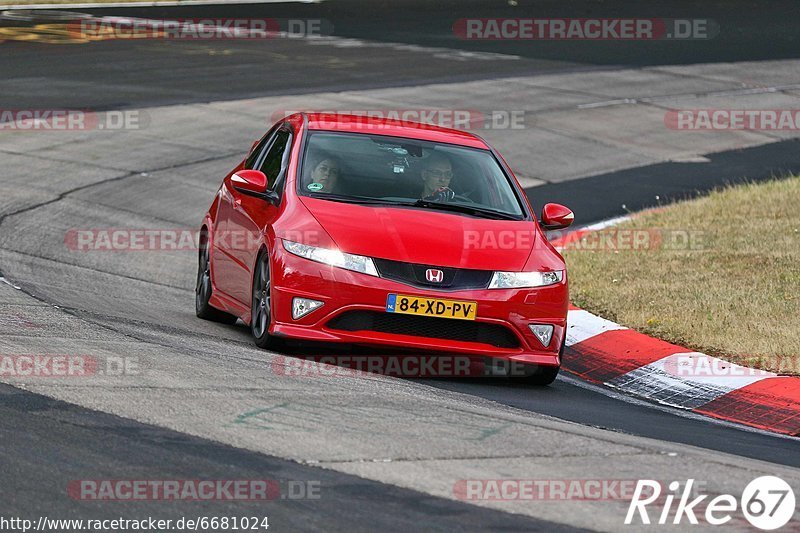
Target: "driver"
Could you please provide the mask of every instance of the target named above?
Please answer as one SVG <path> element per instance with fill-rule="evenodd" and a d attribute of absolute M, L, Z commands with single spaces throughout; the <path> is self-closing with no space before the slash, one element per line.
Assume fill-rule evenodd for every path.
<path fill-rule="evenodd" d="M 339 176 L 341 171 L 341 165 L 339 159 L 335 156 L 323 153 L 318 155 L 311 166 L 312 170 L 310 178 L 306 186 L 310 190 L 314 192 L 331 193 L 336 190 Z"/>
<path fill-rule="evenodd" d="M 449 158 L 445 155 L 434 151 L 425 161 L 421 174 L 423 181 L 423 190 L 421 195 L 421 199 L 433 201 L 447 201 L 451 200 L 455 197 L 455 193 L 450 187 L 450 183 L 453 177 L 452 164 Z"/>

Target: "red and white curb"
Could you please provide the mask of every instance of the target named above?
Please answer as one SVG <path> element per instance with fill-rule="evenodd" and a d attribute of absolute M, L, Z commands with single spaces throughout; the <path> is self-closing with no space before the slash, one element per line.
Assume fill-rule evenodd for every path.
<path fill-rule="evenodd" d="M 779 376 L 773 373 L 741 366 L 648 336 L 597 316 L 573 306 L 569 312 L 565 356 L 562 364 L 564 369 L 590 382 L 603 384 L 631 395 L 704 415 L 769 431 L 800 437 L 800 377 Z"/>
<path fill-rule="evenodd" d="M 565 235 L 554 238 L 548 234 L 548 239 L 555 248 L 560 251 L 565 248 L 568 244 L 573 243 L 580 242 L 584 236 L 593 232 L 602 230 L 617 225 L 630 219 L 632 217 L 627 215 L 610 219 L 580 228 L 569 231 Z"/>
<path fill-rule="evenodd" d="M 633 396 L 723 420 L 782 434 L 800 437 L 800 377 L 779 376 L 774 373 L 738 365 L 648 336 L 571 305 L 568 315 L 567 346 L 561 368 L 590 382 L 605 385 Z M 559 250 L 587 234 L 613 226 L 631 218 L 626 216 L 587 226 L 550 241 Z"/>

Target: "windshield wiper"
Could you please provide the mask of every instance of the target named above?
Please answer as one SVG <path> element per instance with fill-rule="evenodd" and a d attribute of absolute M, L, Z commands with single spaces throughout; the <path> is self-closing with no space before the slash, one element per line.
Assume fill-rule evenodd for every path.
<path fill-rule="evenodd" d="M 405 203 L 399 205 L 407 205 L 415 207 L 421 207 L 462 213 L 490 218 L 505 220 L 523 220 L 520 216 L 488 209 L 481 208 L 481 207 L 458 204 L 435 202 L 421 199 L 411 203 Z"/>
<path fill-rule="evenodd" d="M 307 194 L 307 196 L 318 199 L 337 201 L 348 203 L 371 205 L 394 205 L 394 202 L 368 197 L 332 194 L 322 193 L 324 194 Z"/>
<path fill-rule="evenodd" d="M 392 207 L 419 207 L 461 213 L 487 218 L 505 220 L 523 220 L 520 216 L 479 207 L 460 204 L 443 203 L 430 201 L 421 199 L 411 202 L 395 201 L 363 196 L 356 196 L 332 194 L 307 194 L 309 197 L 326 200 L 365 205 L 380 205 Z"/>

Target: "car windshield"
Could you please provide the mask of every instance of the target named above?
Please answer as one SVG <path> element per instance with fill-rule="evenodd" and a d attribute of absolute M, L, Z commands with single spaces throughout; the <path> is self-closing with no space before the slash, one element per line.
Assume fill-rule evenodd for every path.
<path fill-rule="evenodd" d="M 393 205 L 445 210 L 492 218 L 522 219 L 524 211 L 506 174 L 490 151 L 434 142 L 367 134 L 323 132 L 310 132 L 298 181 L 299 194 L 336 201 L 369 204 Z"/>

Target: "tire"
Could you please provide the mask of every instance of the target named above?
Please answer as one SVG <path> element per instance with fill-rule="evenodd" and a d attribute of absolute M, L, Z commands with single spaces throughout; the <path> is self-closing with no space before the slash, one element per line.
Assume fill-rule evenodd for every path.
<path fill-rule="evenodd" d="M 560 370 L 560 366 L 552 367 L 554 366 L 548 366 L 544 367 L 539 367 L 528 375 L 521 377 L 513 378 L 515 382 L 529 384 L 527 385 L 542 386 L 546 386 L 552 384 L 558 376 Z"/>
<path fill-rule="evenodd" d="M 264 251 L 258 257 L 254 271 L 251 304 L 251 331 L 257 346 L 261 348 L 270 348 L 275 347 L 279 344 L 277 339 L 269 334 L 269 327 L 271 323 L 271 286 L 270 263 L 268 252 Z"/>
<path fill-rule="evenodd" d="M 553 383 L 556 379 L 560 370 L 560 366 L 550 366 L 526 365 L 526 371 L 524 376 L 515 376 L 511 378 L 515 383 L 522 383 L 537 386 L 547 386 Z M 559 353 L 559 357 L 563 362 L 563 354 L 565 345 L 563 341 Z"/>
<path fill-rule="evenodd" d="M 208 244 L 208 239 L 206 231 L 201 232 L 195 302 L 196 306 L 196 316 L 202 319 L 229 325 L 236 323 L 237 317 L 212 307 L 209 303 L 212 292 L 210 254 Z"/>

